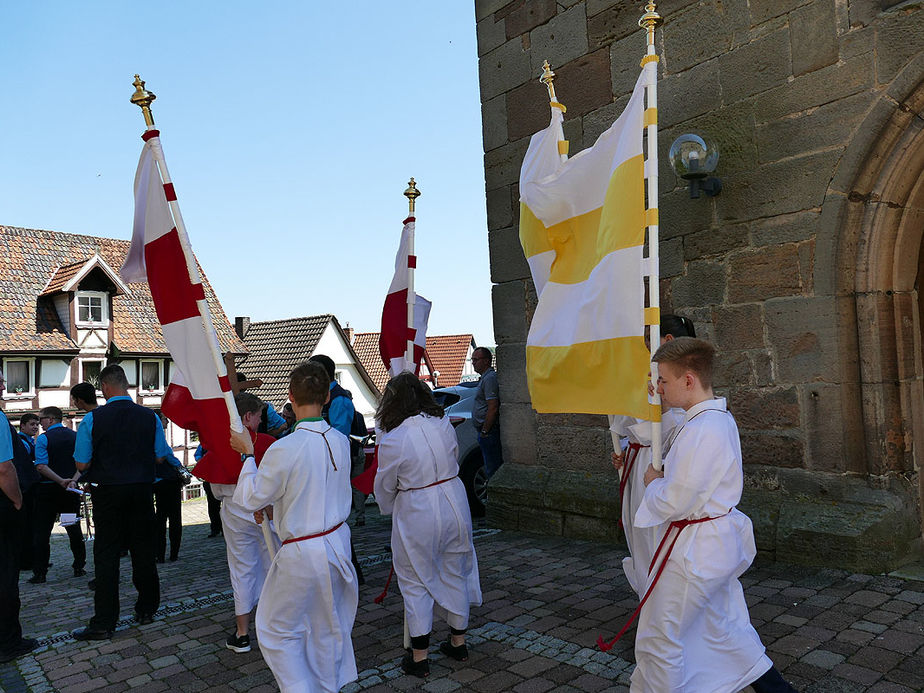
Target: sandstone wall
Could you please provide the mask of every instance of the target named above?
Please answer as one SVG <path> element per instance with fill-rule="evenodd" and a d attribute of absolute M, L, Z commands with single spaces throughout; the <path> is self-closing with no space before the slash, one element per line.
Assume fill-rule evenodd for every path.
<path fill-rule="evenodd" d="M 916 281 L 924 205 L 924 137 L 924 3 L 881 0 L 667 0 L 657 5 L 666 22 L 659 30 L 659 128 L 662 309 L 692 317 L 699 335 L 716 342 L 721 354 L 718 384 L 741 428 L 748 482 L 743 507 L 754 519 L 760 547 L 782 558 L 883 570 L 915 555 L 921 531 L 919 470 L 913 443 L 924 438 L 920 325 Z M 518 171 L 531 134 L 549 124 L 548 97 L 538 78 L 545 58 L 554 66 L 558 98 L 568 107 L 564 128 L 572 154 L 592 144 L 624 107 L 638 74 L 646 38 L 637 25 L 643 3 L 624 0 L 476 0 L 489 236 L 505 466 L 492 481 L 489 516 L 499 525 L 578 537 L 617 539 L 617 482 L 607 462 L 611 446 L 602 416 L 536 414 L 531 407 L 525 376 L 525 340 L 536 297 L 518 240 Z M 722 195 L 693 200 L 667 164 L 667 150 L 675 137 L 693 128 L 710 134 L 721 147 Z"/>

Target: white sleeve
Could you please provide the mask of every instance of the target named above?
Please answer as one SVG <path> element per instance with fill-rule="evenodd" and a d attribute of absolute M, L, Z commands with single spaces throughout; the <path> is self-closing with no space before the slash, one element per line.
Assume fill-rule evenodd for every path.
<path fill-rule="evenodd" d="M 397 476 L 402 456 L 401 452 L 402 448 L 403 437 L 398 431 L 391 431 L 378 437 L 379 442 L 377 447 L 378 465 L 374 482 L 374 494 L 380 513 L 386 515 L 392 512 L 397 492 Z"/>
<path fill-rule="evenodd" d="M 282 465 L 286 456 L 282 451 L 271 446 L 264 455 L 258 468 L 253 457 L 248 457 L 242 468 L 233 497 L 234 502 L 251 512 L 255 512 L 275 503 L 282 497 L 285 487 L 285 481 L 288 475 Z"/>
<path fill-rule="evenodd" d="M 638 527 L 653 527 L 667 522 L 689 518 L 706 504 L 718 486 L 727 470 L 723 468 L 728 455 L 724 454 L 715 429 L 709 426 L 686 427 L 678 436 L 664 465 L 665 477 L 654 479 L 647 487 L 633 523 Z"/>

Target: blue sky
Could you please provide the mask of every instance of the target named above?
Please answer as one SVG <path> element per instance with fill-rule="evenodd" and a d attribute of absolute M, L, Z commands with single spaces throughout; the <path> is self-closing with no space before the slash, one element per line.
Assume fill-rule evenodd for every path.
<path fill-rule="evenodd" d="M 474 12 L 472 2 L 251 2 L 202 0 L 152 3 L 55 1 L 0 3 L 0 224 L 127 239 L 131 237 L 133 180 L 144 127 L 140 109 L 129 103 L 134 72 L 158 95 L 153 110 L 192 245 L 228 315 L 266 320 L 330 312 L 359 331 L 377 331 L 407 203 L 402 193 L 412 175 L 422 191 L 417 210 L 418 291 L 433 301 L 429 334 L 474 333 L 477 343 L 493 345 Z"/>

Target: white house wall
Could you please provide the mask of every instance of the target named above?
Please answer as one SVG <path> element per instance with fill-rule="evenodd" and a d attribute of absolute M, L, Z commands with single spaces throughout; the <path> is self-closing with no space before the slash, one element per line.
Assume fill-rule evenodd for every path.
<path fill-rule="evenodd" d="M 71 407 L 69 390 L 40 390 L 38 393 L 38 402 L 39 408 L 54 406 L 61 408 L 63 410 Z M 46 365 L 42 363 L 42 369 Z"/>
<path fill-rule="evenodd" d="M 38 388 L 58 388 L 70 386 L 70 378 L 71 360 L 47 359 L 41 360 Z"/>

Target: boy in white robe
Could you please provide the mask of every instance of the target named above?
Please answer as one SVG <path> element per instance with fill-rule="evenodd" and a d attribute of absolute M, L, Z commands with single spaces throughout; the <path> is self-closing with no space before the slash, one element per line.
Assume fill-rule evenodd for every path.
<path fill-rule="evenodd" d="M 641 597 L 646 587 L 649 566 L 660 538 L 655 527 L 635 527 L 634 518 L 645 491 L 644 474 L 651 461 L 651 445 L 652 425 L 650 421 L 627 416 L 610 416 L 610 432 L 624 440 L 620 449 L 612 454 L 613 467 L 622 471 L 621 487 L 621 521 L 630 555 L 623 560 L 623 570 L 632 589 Z M 695 337 L 695 330 L 691 321 L 683 316 L 663 314 L 660 321 L 661 345 L 680 336 Z M 683 410 L 665 408 L 661 417 L 662 454 L 667 454 L 666 444 L 672 439 L 673 430 L 683 422 Z"/>
<path fill-rule="evenodd" d="M 350 529 L 345 522 L 351 510 L 350 456 L 348 439 L 321 419 L 321 408 L 328 396 L 329 379 L 321 363 L 304 363 L 294 369 L 290 377 L 289 398 L 298 419 L 294 431 L 271 446 L 258 469 L 250 455 L 245 459 L 233 500 L 253 513 L 267 509 L 283 543 L 272 562 L 257 609 L 256 627 L 260 648 L 283 693 L 335 692 L 357 677 L 351 634 L 358 602 L 357 576 L 350 560 Z M 252 453 L 250 437 L 232 434 L 232 446 L 246 456 Z"/>
<path fill-rule="evenodd" d="M 680 407 L 686 412 L 685 421 L 676 432 L 661 472 L 649 465 L 644 475 L 645 493 L 634 519 L 637 527 L 657 527 L 663 546 L 657 551 L 648 583 L 650 595 L 639 616 L 635 648 L 637 665 L 631 679 L 632 693 L 735 693 L 750 684 L 759 693 L 794 692 L 773 666 L 750 620 L 739 576 L 748 568 L 756 553 L 750 519 L 735 508 L 742 495 L 743 473 L 738 429 L 722 398 L 715 398 L 711 387 L 714 351 L 711 343 L 683 336 L 661 346 L 652 359 L 659 364 L 658 392 L 665 406 Z"/>

